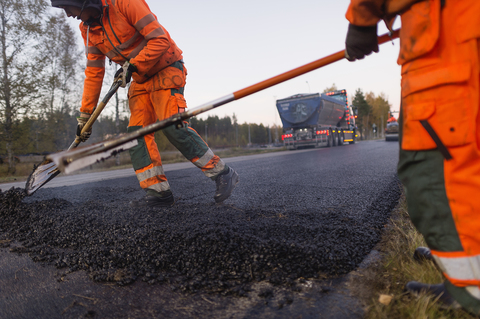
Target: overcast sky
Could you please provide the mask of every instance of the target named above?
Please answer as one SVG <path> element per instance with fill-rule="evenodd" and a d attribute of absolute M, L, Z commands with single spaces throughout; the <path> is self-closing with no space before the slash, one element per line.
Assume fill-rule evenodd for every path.
<path fill-rule="evenodd" d="M 344 44 L 348 23 L 344 16 L 350 0 L 298 0 L 294 1 L 280 0 L 248 0 L 240 1 L 218 0 L 187 0 L 176 2 L 146 0 L 152 10 L 177 44 L 184 51 L 184 59 L 188 72 L 185 95 L 189 109 L 195 107 L 261 81 L 344 49 Z M 353 63 L 343 60 L 205 113 L 204 117 L 210 115 L 231 116 L 235 113 L 240 123 L 248 122 L 268 125 L 281 124 L 274 101 L 294 94 L 320 92 L 335 83 L 339 89 L 346 89 L 351 100 L 357 88 L 361 88 L 364 92 L 385 93 L 394 111 L 399 111 L 400 99 L 400 68 L 396 63 L 400 43 L 396 39 L 393 46 L 391 42 L 381 45 L 379 53 Z M 379 35 L 387 31 L 382 22 L 379 26 Z M 398 20 L 394 27 L 401 26 Z M 69 19 L 77 25 L 77 20 Z"/>

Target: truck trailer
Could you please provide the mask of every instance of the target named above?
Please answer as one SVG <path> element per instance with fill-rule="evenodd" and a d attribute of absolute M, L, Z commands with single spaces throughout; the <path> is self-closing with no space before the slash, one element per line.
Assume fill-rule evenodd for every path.
<path fill-rule="evenodd" d="M 357 136 L 357 129 L 355 123 L 355 116 L 353 110 L 348 104 L 348 99 L 346 90 L 338 90 L 326 93 L 302 94 L 298 94 L 285 98 L 276 101 L 276 105 L 282 121 L 284 134 L 282 135 L 282 139 L 287 149 L 293 150 L 304 147 L 328 147 L 344 145 L 345 143 L 354 144 Z"/>

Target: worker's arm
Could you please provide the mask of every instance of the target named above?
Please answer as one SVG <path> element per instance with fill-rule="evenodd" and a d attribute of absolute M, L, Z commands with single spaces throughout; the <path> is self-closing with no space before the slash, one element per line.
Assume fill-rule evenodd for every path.
<path fill-rule="evenodd" d="M 87 64 L 86 64 L 84 85 L 81 109 L 80 107 L 81 116 L 90 117 L 85 115 L 92 113 L 98 102 L 105 72 L 105 55 L 90 42 L 88 46 Z M 86 42 L 86 28 L 81 24 L 80 26 L 85 44 Z"/>
<path fill-rule="evenodd" d="M 385 6 L 386 0 L 352 0 L 347 10 L 346 17 L 348 21 L 352 24 L 356 26 L 367 27 L 376 25 L 385 15 Z"/>
<path fill-rule="evenodd" d="M 145 1 L 141 0 L 117 0 L 116 4 L 118 8 L 125 16 L 130 24 L 136 28 L 148 42 L 144 48 L 140 51 L 138 55 L 130 60 L 130 63 L 134 65 L 138 70 L 138 74 L 146 74 L 160 59 L 170 47 L 170 37 L 157 20 L 155 15 L 151 11 Z"/>

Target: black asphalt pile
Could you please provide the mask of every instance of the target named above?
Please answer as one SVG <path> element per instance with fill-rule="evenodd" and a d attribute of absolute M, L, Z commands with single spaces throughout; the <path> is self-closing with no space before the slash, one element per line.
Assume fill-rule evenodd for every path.
<path fill-rule="evenodd" d="M 252 209 L 244 210 L 226 205 L 212 205 L 206 208 L 190 204 L 180 204 L 168 209 L 158 209 L 141 212 L 129 209 L 127 203 L 120 209 L 105 202 L 92 201 L 80 204 L 73 204 L 65 200 L 54 199 L 23 204 L 23 190 L 15 189 L 0 193 L 0 242 L 21 244 L 9 246 L 11 251 L 29 254 L 33 260 L 50 263 L 69 272 L 85 269 L 94 281 L 111 281 L 123 286 L 139 279 L 152 283 L 169 283 L 173 288 L 190 292 L 201 291 L 243 295 L 249 290 L 249 284 L 256 281 L 266 280 L 276 285 L 294 285 L 297 278 L 315 278 L 345 274 L 357 267 L 378 241 L 380 233 L 400 195 L 398 181 L 394 180 L 384 192 L 366 208 L 367 212 L 346 211 L 336 208 L 327 210 L 292 212 L 276 210 L 271 211 Z"/>

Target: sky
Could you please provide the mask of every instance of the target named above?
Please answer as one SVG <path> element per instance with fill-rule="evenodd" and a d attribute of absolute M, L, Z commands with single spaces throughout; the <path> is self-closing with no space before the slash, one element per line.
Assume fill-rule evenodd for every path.
<path fill-rule="evenodd" d="M 159 22 L 164 26 L 183 53 L 188 72 L 185 98 L 190 109 L 339 51 L 343 50 L 348 24 L 345 14 L 350 0 L 298 0 L 294 1 L 278 0 L 246 0 L 242 1 L 216 0 L 186 0 L 172 3 L 158 0 L 146 0 Z M 254 123 L 268 125 L 282 125 L 275 104 L 275 100 L 301 93 L 314 93 L 321 92 L 334 83 L 340 89 L 346 89 L 351 101 L 356 90 L 360 88 L 364 93 L 372 92 L 376 95 L 384 93 L 392 106 L 391 111 L 398 111 L 400 104 L 400 68 L 396 63 L 400 43 L 396 40 L 381 45 L 379 53 L 371 55 L 362 60 L 354 62 L 343 60 L 324 67 L 205 113 L 202 119 L 214 114 L 220 117 L 236 115 L 239 123 Z M 378 34 L 387 33 L 383 21 L 379 26 Z M 399 29 L 400 23 L 398 18 L 394 27 Z M 75 19 L 69 19 L 72 23 L 79 25 Z"/>

